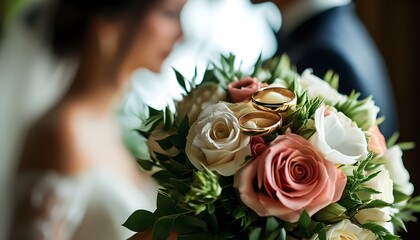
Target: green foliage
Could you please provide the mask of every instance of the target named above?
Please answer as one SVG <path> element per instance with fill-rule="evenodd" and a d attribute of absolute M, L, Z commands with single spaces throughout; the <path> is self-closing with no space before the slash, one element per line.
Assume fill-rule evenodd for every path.
<path fill-rule="evenodd" d="M 225 89 L 227 89 L 228 85 L 232 82 L 242 78 L 242 73 L 240 70 L 240 66 L 237 68 L 235 64 L 236 57 L 232 54 L 226 56 L 221 55 L 220 61 L 219 65 L 213 63 L 212 68 L 207 70 L 204 75 L 202 83 L 209 82 L 213 82 Z"/>
<path fill-rule="evenodd" d="M 138 159 L 139 163 L 145 170 L 153 170 L 153 176 L 161 186 L 157 202 L 157 210 L 153 213 L 146 211 L 135 211 L 123 225 L 134 231 L 142 231 L 153 228 L 154 239 L 166 239 L 171 231 L 176 231 L 179 235 L 178 239 L 253 239 L 257 240 L 286 239 L 307 239 L 315 236 L 319 239 L 327 240 L 326 233 L 330 225 L 348 219 L 355 223 L 354 215 L 361 209 L 396 207 L 400 211 L 392 217 L 392 223 L 405 230 L 404 222 L 416 220 L 412 214 L 420 211 L 420 198 L 411 198 L 398 191 L 394 192 L 395 200 L 393 204 L 365 197 L 379 192 L 366 186 L 367 182 L 377 177 L 380 172 L 375 169 L 384 163 L 371 152 L 367 157 L 351 166 L 355 168 L 352 175 L 347 176 L 347 183 L 341 198 L 338 202 L 332 203 L 311 216 L 304 210 L 296 223 L 285 222 L 275 217 L 261 217 L 241 202 L 238 191 L 234 186 L 234 176 L 221 176 L 204 167 L 199 171 L 191 164 L 185 152 L 186 140 L 190 127 L 188 116 L 178 116 L 167 107 L 161 111 L 149 108 L 150 116 L 136 131 L 147 139 L 153 130 L 163 130 L 171 133 L 166 138 L 158 140 L 157 144 L 164 150 L 176 149 L 178 154 L 171 156 L 155 152 L 150 154 L 150 159 Z M 286 55 L 263 62 L 260 54 L 249 77 L 257 77 L 260 81 L 270 84 L 281 79 L 296 95 L 296 105 L 284 113 L 283 124 L 279 131 L 263 138 L 267 143 L 289 130 L 308 139 L 315 133 L 314 120 L 315 111 L 324 103 L 322 98 L 310 98 L 299 82 L 299 75 L 291 64 L 289 59 Z M 234 55 L 220 57 L 220 63 L 209 65 L 203 76 L 201 83 L 216 83 L 226 90 L 231 82 L 236 81 L 247 75 L 241 71 Z M 358 114 L 366 114 L 366 108 L 372 99 L 357 100 L 361 94 L 353 92 L 346 101 L 340 102 L 335 106 L 337 110 L 342 112 L 351 118 L 365 130 L 370 123 L 357 121 Z M 176 79 L 186 95 L 199 86 L 197 78 L 197 68 L 191 80 L 186 79 L 181 73 L 174 69 Z M 369 223 L 361 226 L 376 234 L 378 239 L 399 239 L 378 224 Z M 330 70 L 323 78 L 334 88 L 338 87 L 339 77 Z M 391 146 L 395 144 L 398 134 L 387 143 Z M 414 146 L 410 143 L 399 144 L 404 149 Z M 246 161 L 252 161 L 252 157 L 247 157 Z"/>
<path fill-rule="evenodd" d="M 353 90 L 349 96 L 348 97 L 346 101 L 341 102 L 337 103 L 334 107 L 339 111 L 342 112 L 351 119 L 356 122 L 359 127 L 366 131 L 372 126 L 372 124 L 366 116 L 368 114 L 369 104 L 371 104 L 372 99 L 372 95 L 364 99 L 360 100 L 358 100 L 361 94 Z M 359 117 L 362 116 L 364 117 Z"/>
<path fill-rule="evenodd" d="M 397 240 L 401 238 L 397 236 L 392 234 L 386 229 L 378 224 L 374 223 L 367 223 L 362 225 L 362 228 L 364 228 L 371 231 L 372 232 L 376 235 L 376 239 L 381 240 Z"/>
<path fill-rule="evenodd" d="M 339 75 L 333 72 L 335 71 L 332 70 L 328 70 L 324 77 L 324 80 L 333 88 L 337 90 L 338 90 L 339 82 Z"/>

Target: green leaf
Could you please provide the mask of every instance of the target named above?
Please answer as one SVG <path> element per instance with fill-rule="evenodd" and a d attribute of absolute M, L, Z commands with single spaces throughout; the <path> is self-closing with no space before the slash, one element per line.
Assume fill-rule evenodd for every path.
<path fill-rule="evenodd" d="M 308 213 L 307 213 L 305 209 L 301 214 L 298 223 L 298 228 L 304 237 L 309 238 L 313 235 L 313 232 L 311 228 L 311 219 Z"/>
<path fill-rule="evenodd" d="M 359 208 L 359 210 L 365 209 L 376 208 L 382 208 L 391 206 L 393 205 L 382 200 L 373 200 L 371 201 Z"/>
<path fill-rule="evenodd" d="M 262 233 L 262 229 L 261 227 L 257 227 L 257 228 L 252 229 L 249 236 L 249 240 L 259 240 Z"/>
<path fill-rule="evenodd" d="M 160 217 L 172 214 L 175 212 L 176 204 L 172 199 L 167 196 L 163 195 L 160 191 L 158 194 L 157 201 L 157 208 L 155 212 L 156 215 Z"/>
<path fill-rule="evenodd" d="M 186 138 L 188 134 L 190 128 L 188 115 L 185 115 L 185 116 L 181 122 L 178 129 L 178 134 L 181 136 Z"/>
<path fill-rule="evenodd" d="M 335 71 L 332 70 L 328 70 L 324 77 L 324 80 L 326 80 L 332 88 L 336 89 L 336 90 L 338 89 L 339 81 L 339 75 L 333 72 Z"/>
<path fill-rule="evenodd" d="M 398 227 L 402 229 L 406 232 L 407 232 L 406 226 L 405 225 L 401 218 L 395 217 L 391 215 L 391 221 L 394 225 L 394 226 Z"/>
<path fill-rule="evenodd" d="M 168 218 L 164 217 L 166 218 L 161 218 L 157 220 L 153 226 L 153 240 L 166 240 L 171 232 L 173 228 L 174 219 L 172 218 Z"/>
<path fill-rule="evenodd" d="M 377 239 L 392 240 L 394 240 L 401 239 L 397 236 L 392 234 L 385 228 L 378 224 L 374 223 L 366 223 L 361 226 L 362 228 L 367 229 L 371 231 L 376 235 Z"/>
<path fill-rule="evenodd" d="M 266 232 L 272 232 L 277 229 L 278 229 L 279 225 L 278 220 L 277 222 L 276 218 L 272 217 L 268 217 L 266 221 Z"/>
<path fill-rule="evenodd" d="M 286 240 L 287 238 L 287 234 L 285 228 L 281 228 L 280 231 L 280 240 Z"/>
<path fill-rule="evenodd" d="M 251 73 L 251 77 L 256 77 L 261 69 L 262 67 L 262 52 L 260 52 L 259 56 L 255 64 L 254 65 L 254 70 L 252 74 Z"/>
<path fill-rule="evenodd" d="M 411 150 L 415 148 L 416 146 L 417 145 L 413 142 L 402 142 L 404 143 L 399 143 L 397 144 L 401 149 L 403 151 Z"/>
<path fill-rule="evenodd" d="M 390 148 L 395 145 L 398 140 L 398 139 L 400 135 L 398 131 L 396 132 L 394 132 L 392 136 L 388 139 L 387 144 L 387 148 Z"/>
<path fill-rule="evenodd" d="M 201 219 L 200 218 L 186 215 L 181 215 L 177 217 L 176 217 L 174 222 L 173 229 L 179 234 L 183 234 L 181 235 L 188 234 L 196 233 L 200 232 L 207 231 L 207 223 Z"/>
<path fill-rule="evenodd" d="M 169 138 L 173 146 L 175 146 L 178 150 L 183 151 L 184 151 L 186 144 L 186 137 L 184 136 L 177 135 L 173 135 L 169 137 Z"/>
<path fill-rule="evenodd" d="M 183 75 L 174 68 L 173 69 L 175 73 L 176 77 L 176 78 L 178 82 L 178 83 L 185 92 L 186 93 L 188 94 L 189 92 L 186 86 L 186 81 Z"/>
<path fill-rule="evenodd" d="M 156 218 L 153 213 L 145 210 L 138 210 L 133 213 L 130 216 L 127 220 L 123 225 L 125 227 L 132 231 L 137 232 L 143 232 L 152 227 L 156 220 Z"/>
<path fill-rule="evenodd" d="M 271 233 L 266 239 L 269 240 L 275 240 L 279 238 L 277 237 L 279 237 L 281 233 L 281 229 L 279 228 L 277 229 L 272 232 Z"/>
<path fill-rule="evenodd" d="M 164 130 L 169 130 L 173 127 L 174 123 L 174 115 L 171 111 L 169 107 L 167 106 L 164 111 L 164 112 L 163 116 Z"/>
<path fill-rule="evenodd" d="M 317 212 L 313 217 L 316 221 L 330 224 L 338 222 L 349 218 L 346 214 L 347 210 L 346 208 L 337 203 L 333 203 Z"/>
<path fill-rule="evenodd" d="M 324 224 L 322 223 L 318 223 L 315 227 L 314 231 L 318 234 L 318 239 L 321 240 L 327 240 L 326 228 Z"/>
<path fill-rule="evenodd" d="M 409 200 L 410 198 L 411 197 L 395 189 L 395 186 L 393 191 L 394 199 L 394 203 L 398 203 Z"/>
<path fill-rule="evenodd" d="M 170 137 L 165 138 L 160 140 L 156 140 L 156 141 L 163 150 L 167 150 L 173 147 L 173 145 L 170 139 Z"/>
<path fill-rule="evenodd" d="M 163 119 L 162 115 L 154 115 L 147 119 L 137 130 L 140 134 L 144 133 L 148 133 L 152 131 L 162 120 Z"/>
<path fill-rule="evenodd" d="M 213 203 L 211 203 L 207 205 L 207 210 L 210 215 L 214 213 L 215 211 L 215 204 Z"/>
<path fill-rule="evenodd" d="M 149 160 L 144 160 L 138 159 L 137 161 L 142 168 L 147 171 L 151 171 L 153 168 L 154 167 L 158 167 L 158 165 L 153 162 Z"/>

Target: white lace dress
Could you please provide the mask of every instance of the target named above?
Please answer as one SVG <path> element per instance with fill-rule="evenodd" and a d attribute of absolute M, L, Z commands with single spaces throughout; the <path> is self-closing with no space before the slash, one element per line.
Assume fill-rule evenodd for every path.
<path fill-rule="evenodd" d="M 76 177 L 69 177 L 63 176 L 54 171 L 39 173 L 33 172 L 19 175 L 15 188 L 16 219 L 11 229 L 11 239 L 53 240 L 78 239 L 76 240 L 93 239 L 109 240 L 126 239 L 134 234 L 122 226 L 132 212 L 138 209 L 145 209 L 153 211 L 155 209 L 156 189 L 152 181 L 145 176 L 145 181 L 141 189 L 128 180 L 116 176 L 111 170 L 101 167 L 86 171 Z"/>

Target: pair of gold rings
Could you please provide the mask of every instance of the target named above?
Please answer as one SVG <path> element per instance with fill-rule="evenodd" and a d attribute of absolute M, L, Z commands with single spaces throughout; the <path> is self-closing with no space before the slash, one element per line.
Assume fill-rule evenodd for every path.
<path fill-rule="evenodd" d="M 267 135 L 274 132 L 282 126 L 282 118 L 281 113 L 287 111 L 292 106 L 296 105 L 296 96 L 293 91 L 285 88 L 277 87 L 269 87 L 267 88 L 263 88 L 258 91 L 252 96 L 251 100 L 254 107 L 260 111 L 257 111 L 245 114 L 239 117 L 239 122 L 242 132 L 247 135 L 254 136 L 260 136 Z"/>

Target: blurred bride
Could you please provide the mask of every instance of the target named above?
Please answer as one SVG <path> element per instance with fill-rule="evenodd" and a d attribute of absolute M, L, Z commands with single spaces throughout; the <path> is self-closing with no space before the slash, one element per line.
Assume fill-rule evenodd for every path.
<path fill-rule="evenodd" d="M 130 149 L 139 157 L 142 152 L 138 147 L 140 143 L 139 135 L 131 130 L 139 125 L 138 114 L 144 110 L 140 103 L 144 102 L 158 108 L 165 106 L 170 98 L 179 96 L 180 89 L 175 80 L 171 66 L 176 68 L 189 78 L 194 74 L 194 66 L 198 65 L 199 74 L 204 71 L 209 59 L 218 58 L 218 52 L 228 53 L 232 52 L 242 60 L 245 68 L 253 63 L 261 52 L 264 58 L 270 57 L 276 51 L 275 40 L 271 27 L 279 22 L 277 8 L 270 6 L 254 6 L 248 1 L 239 0 L 219 1 L 190 0 L 183 10 L 182 16 L 184 33 L 183 41 L 165 62 L 162 68 L 161 74 L 154 74 L 148 71 L 137 71 L 134 75 L 134 87 L 126 97 L 122 122 Z M 5 197 L 7 186 L 16 185 L 15 180 L 11 183 L 9 176 L 12 172 L 15 162 L 11 160 L 16 158 L 14 153 L 19 151 L 21 134 L 27 131 L 25 127 L 46 110 L 68 89 L 69 84 L 73 78 L 77 61 L 60 56 L 56 57 L 50 54 L 51 47 L 45 46 L 46 41 L 39 32 L 45 31 L 43 22 L 50 21 L 46 12 L 35 11 L 39 14 L 30 14 L 26 11 L 22 15 L 26 17 L 16 19 L 4 34 L 3 43 L 0 49 L 0 103 L 2 128 L 0 128 L 0 194 Z M 2 198 L 0 209 L 0 239 L 4 239 L 5 229 L 9 208 L 8 198 Z M 38 3 L 50 2 L 56 0 L 21 0 L 28 3 L 29 8 Z M 120 215 L 123 222 L 131 213 L 121 212 Z M 122 222 L 117 222 L 118 227 Z"/>
<path fill-rule="evenodd" d="M 10 233 L 10 239 L 124 239 L 132 234 L 121 225 L 134 210 L 141 209 L 153 210 L 156 191 L 154 183 L 148 176 L 141 172 L 123 145 L 116 117 L 120 99 L 127 87 L 129 78 L 135 69 L 146 68 L 152 71 L 159 71 L 162 63 L 182 35 L 179 18 L 181 10 L 186 0 L 89 0 L 58 0 L 52 9 L 50 47 L 58 57 L 69 57 L 78 59 L 77 69 L 68 89 L 61 99 L 32 125 L 25 139 L 14 181 L 14 208 Z"/>

